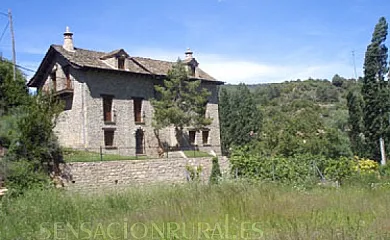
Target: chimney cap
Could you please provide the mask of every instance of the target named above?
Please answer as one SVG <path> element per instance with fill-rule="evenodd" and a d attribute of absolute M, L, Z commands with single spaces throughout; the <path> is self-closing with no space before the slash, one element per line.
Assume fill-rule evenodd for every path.
<path fill-rule="evenodd" d="M 188 47 L 185 53 L 186 59 L 192 59 L 193 57 L 193 51 L 189 48 Z"/>
<path fill-rule="evenodd" d="M 66 31 L 65 29 L 64 35 L 73 35 L 72 31 L 71 33 L 70 30 L 69 26 L 66 26 Z"/>

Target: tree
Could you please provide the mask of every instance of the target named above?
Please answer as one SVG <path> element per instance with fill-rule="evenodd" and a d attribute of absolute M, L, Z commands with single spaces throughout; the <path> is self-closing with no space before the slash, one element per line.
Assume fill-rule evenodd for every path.
<path fill-rule="evenodd" d="M 0 59 L 0 116 L 8 113 L 10 110 L 19 106 L 26 105 L 28 104 L 29 97 L 27 88 L 25 84 L 25 80 L 22 73 L 17 69 L 16 76 L 16 82 L 13 78 L 13 68 L 12 63 L 7 60 Z"/>
<path fill-rule="evenodd" d="M 364 103 L 362 97 L 360 93 L 356 91 L 350 91 L 347 96 L 347 103 L 349 115 L 348 119 L 348 123 L 350 127 L 349 136 L 352 150 L 355 155 L 361 156 L 365 156 L 364 140 L 363 136 L 364 132 L 363 111 Z"/>
<path fill-rule="evenodd" d="M 212 120 L 211 118 L 205 116 L 207 97 L 211 95 L 207 89 L 201 87 L 201 80 L 188 80 L 187 72 L 183 63 L 179 59 L 170 71 L 167 73 L 167 79 L 163 81 L 163 85 L 158 85 L 154 87 L 159 97 L 151 101 L 154 108 L 153 126 L 158 130 L 167 127 L 174 126 L 179 143 L 182 136 L 183 129 L 186 127 L 191 127 L 197 130 L 211 124 Z"/>
<path fill-rule="evenodd" d="M 364 102 L 363 115 L 365 131 L 365 136 L 367 141 L 367 145 L 369 156 L 376 160 L 380 159 L 379 137 L 385 137 L 385 130 L 388 129 L 389 95 L 389 90 L 388 83 L 385 79 L 385 76 L 388 71 L 387 62 L 388 50 L 384 43 L 386 39 L 388 30 L 388 25 L 385 18 L 381 17 L 375 27 L 371 42 L 368 46 L 365 54 L 364 69 L 364 77 L 363 81 L 362 94 Z M 389 140 L 388 136 L 385 140 Z"/>
<path fill-rule="evenodd" d="M 230 98 L 228 91 L 224 88 L 221 88 L 219 98 L 219 115 L 220 125 L 221 141 L 221 145 L 222 153 L 227 156 L 229 149 L 229 147 L 231 143 L 231 135 L 229 134 L 229 130 L 232 124 L 233 124 L 233 120 L 230 116 L 231 113 Z"/>
<path fill-rule="evenodd" d="M 231 141 L 230 144 L 234 146 L 242 146 L 247 144 L 251 142 L 254 137 L 260 133 L 262 121 L 262 118 L 260 110 L 257 107 L 254 101 L 251 93 L 246 85 L 242 83 L 238 85 L 237 91 L 232 94 L 230 102 L 231 109 L 230 118 L 232 122 L 229 128 L 229 132 Z"/>

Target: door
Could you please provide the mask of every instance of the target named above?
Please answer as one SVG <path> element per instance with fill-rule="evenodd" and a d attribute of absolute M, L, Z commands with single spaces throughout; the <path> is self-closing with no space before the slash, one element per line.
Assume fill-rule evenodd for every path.
<path fill-rule="evenodd" d="M 144 154 L 144 133 L 142 129 L 138 129 L 136 132 L 136 154 Z"/>

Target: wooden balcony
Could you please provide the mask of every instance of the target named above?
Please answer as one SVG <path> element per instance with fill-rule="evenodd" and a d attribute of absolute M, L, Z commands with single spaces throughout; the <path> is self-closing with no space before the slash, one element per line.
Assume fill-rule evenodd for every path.
<path fill-rule="evenodd" d="M 73 83 L 74 82 L 69 80 L 65 82 L 67 83 L 62 86 L 56 86 L 54 93 L 54 95 L 59 96 L 67 96 L 72 95 L 74 91 Z"/>

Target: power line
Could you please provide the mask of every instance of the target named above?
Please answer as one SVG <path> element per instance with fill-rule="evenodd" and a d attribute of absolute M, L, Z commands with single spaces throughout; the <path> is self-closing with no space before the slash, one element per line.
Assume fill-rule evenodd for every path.
<path fill-rule="evenodd" d="M 4 36 L 7 29 L 9 25 L 9 23 L 8 21 L 3 31 L 1 36 L 0 37 L 0 43 L 1 41 Z"/>

